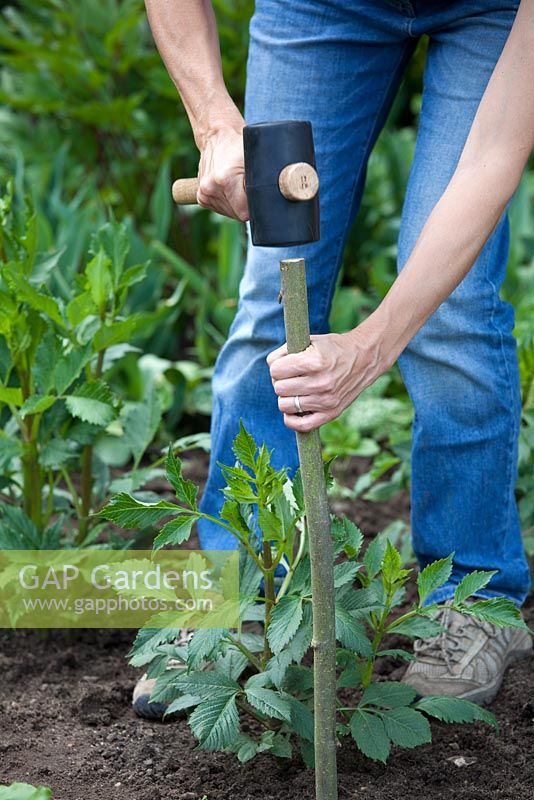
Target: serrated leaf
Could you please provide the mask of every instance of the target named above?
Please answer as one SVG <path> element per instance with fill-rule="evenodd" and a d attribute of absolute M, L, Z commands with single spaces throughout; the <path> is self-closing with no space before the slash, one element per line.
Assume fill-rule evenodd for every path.
<path fill-rule="evenodd" d="M 241 512 L 239 503 L 232 500 L 226 500 L 221 509 L 220 514 L 221 518 L 227 521 L 236 531 L 247 537 L 250 532 L 248 528 Z"/>
<path fill-rule="evenodd" d="M 486 600 L 480 600 L 464 606 L 462 610 L 465 614 L 472 616 L 489 623 L 501 627 L 512 627 L 526 630 L 528 627 L 522 617 L 520 609 L 510 599 L 503 597 L 499 597 Z"/>
<path fill-rule="evenodd" d="M 417 583 L 420 603 L 422 604 L 432 592 L 444 585 L 450 577 L 452 570 L 452 565 L 454 554 L 450 554 L 449 556 L 431 563 L 422 570 L 417 577 Z"/>
<path fill-rule="evenodd" d="M 351 615 L 351 613 L 337 603 L 336 608 L 336 638 L 346 647 L 359 655 L 366 657 L 371 657 L 371 645 L 364 626 Z"/>
<path fill-rule="evenodd" d="M 338 549 L 343 549 L 347 556 L 352 559 L 357 557 L 364 540 L 363 534 L 359 527 L 345 517 L 341 518 L 334 517 L 332 521 L 332 534 Z"/>
<path fill-rule="evenodd" d="M 371 541 L 366 550 L 363 560 L 368 576 L 371 578 L 375 577 L 381 568 L 386 548 L 386 543 L 379 535 Z"/>
<path fill-rule="evenodd" d="M 107 505 L 99 511 L 99 515 L 125 528 L 147 527 L 156 523 L 164 517 L 180 511 L 179 507 L 167 501 L 159 501 L 155 503 L 148 503 L 137 500 L 127 493 L 119 493 L 111 498 Z"/>
<path fill-rule="evenodd" d="M 200 671 L 181 673 L 177 676 L 174 682 L 175 688 L 182 693 L 186 694 L 197 695 L 205 699 L 214 696 L 222 695 L 229 696 L 234 694 L 240 691 L 240 686 L 234 679 L 218 669 L 211 671 Z"/>
<path fill-rule="evenodd" d="M 167 479 L 173 487 L 179 500 L 196 510 L 196 499 L 198 492 L 198 487 L 190 480 L 182 478 L 182 461 L 173 455 L 172 447 L 169 447 L 165 466 Z"/>
<path fill-rule="evenodd" d="M 429 618 L 415 616 L 398 624 L 393 623 L 388 630 L 412 638 L 430 638 L 437 635 L 444 630 L 442 625 L 436 621 Z"/>
<path fill-rule="evenodd" d="M 113 405 L 113 397 L 109 388 L 103 380 L 95 380 L 84 383 L 72 393 L 65 397 L 65 403 L 71 415 L 91 424 L 103 427 L 107 426 L 116 416 L 116 411 Z"/>
<path fill-rule="evenodd" d="M 393 584 L 400 576 L 402 567 L 402 563 L 400 554 L 388 539 L 386 542 L 386 547 L 382 564 L 382 571 L 384 580 L 389 584 Z"/>
<path fill-rule="evenodd" d="M 191 695 L 182 695 L 171 702 L 166 709 L 164 716 L 166 718 L 180 711 L 190 708 L 199 704 L 201 700 L 200 697 Z"/>
<path fill-rule="evenodd" d="M 475 571 L 468 574 L 462 579 L 456 588 L 454 596 L 454 603 L 460 604 L 487 585 L 491 579 L 499 571 L 495 570 L 493 571 Z"/>
<path fill-rule="evenodd" d="M 388 656 L 393 658 L 400 659 L 407 661 L 413 661 L 415 658 L 414 654 L 402 649 L 396 648 L 392 649 L 381 650 L 377 653 L 377 657 L 384 657 Z"/>
<path fill-rule="evenodd" d="M 199 741 L 199 748 L 209 750 L 220 750 L 231 746 L 239 733 L 239 720 L 236 702 L 235 694 L 218 696 L 214 694 L 208 699 L 199 704 L 189 717 L 189 723 L 192 731 Z"/>
<path fill-rule="evenodd" d="M 257 450 L 257 447 L 252 436 L 247 431 L 245 428 L 242 420 L 240 420 L 240 429 L 238 434 L 235 438 L 232 445 L 232 449 L 238 461 L 245 466 L 252 470 L 255 468 L 255 458 Z"/>
<path fill-rule="evenodd" d="M 221 628 L 201 628 L 196 630 L 188 644 L 187 657 L 187 664 L 190 669 L 196 669 L 206 659 L 212 656 L 217 649 L 226 631 Z"/>
<path fill-rule="evenodd" d="M 353 715 L 350 722 L 350 727 L 351 733 L 360 751 L 369 758 L 385 763 L 390 753 L 390 741 L 386 731 L 385 726 L 379 716 L 360 710 L 356 710 Z"/>
<path fill-rule="evenodd" d="M 266 539 L 275 540 L 280 539 L 282 532 L 282 520 L 272 511 L 261 506 L 258 511 L 258 524 L 263 535 Z"/>
<path fill-rule="evenodd" d="M 413 706 L 428 715 L 448 723 L 469 723 L 477 721 L 482 721 L 497 728 L 498 725 L 494 715 L 484 708 L 476 704 L 466 700 L 454 697 L 436 696 L 430 696 L 422 699 Z"/>
<path fill-rule="evenodd" d="M 360 706 L 375 705 L 384 708 L 396 708 L 409 705 L 416 698 L 416 690 L 407 684 L 385 681 L 372 683 L 364 692 L 359 703 Z"/>
<path fill-rule="evenodd" d="M 285 596 L 277 603 L 272 611 L 267 636 L 273 654 L 278 654 L 288 642 L 292 639 L 299 627 L 303 614 L 302 599 L 294 596 Z"/>
<path fill-rule="evenodd" d="M 392 742 L 397 745 L 404 748 L 413 748 L 431 742 L 431 730 L 427 719 L 419 712 L 412 708 L 399 707 L 385 712 L 381 715 L 387 735 Z"/>
<path fill-rule="evenodd" d="M 189 515 L 182 515 L 175 518 L 166 523 L 161 529 L 159 534 L 154 540 L 153 546 L 154 550 L 158 550 L 167 545 L 177 545 L 181 544 L 189 538 L 193 524 L 198 517 L 194 514 Z"/>
<path fill-rule="evenodd" d="M 344 585 L 353 581 L 360 567 L 360 564 L 348 561 L 347 561 L 334 565 L 334 588 L 339 588 Z"/>
<path fill-rule="evenodd" d="M 290 695 L 284 695 L 291 708 L 291 726 L 301 739 L 312 743 L 314 739 L 314 719 L 313 714 L 310 709 L 305 703 Z"/>
<path fill-rule="evenodd" d="M 245 690 L 248 702 L 255 708 L 265 715 L 288 722 L 291 722 L 291 708 L 289 703 L 277 692 L 270 689 L 258 687 L 250 687 Z"/>
<path fill-rule="evenodd" d="M 52 395 L 32 395 L 26 399 L 22 406 L 21 405 L 20 413 L 23 418 L 27 416 L 44 412 L 54 404 L 58 398 Z"/>

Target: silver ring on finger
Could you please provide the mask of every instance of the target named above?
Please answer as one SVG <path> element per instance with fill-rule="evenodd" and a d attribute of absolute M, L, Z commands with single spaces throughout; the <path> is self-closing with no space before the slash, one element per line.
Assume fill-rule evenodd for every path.
<path fill-rule="evenodd" d="M 294 397 L 294 403 L 297 413 L 301 414 L 304 413 L 301 405 L 299 396 L 297 395 L 295 396 Z"/>

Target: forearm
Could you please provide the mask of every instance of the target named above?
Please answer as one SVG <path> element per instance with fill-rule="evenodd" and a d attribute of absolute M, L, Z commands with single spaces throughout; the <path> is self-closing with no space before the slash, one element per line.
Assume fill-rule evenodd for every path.
<path fill-rule="evenodd" d="M 392 364 L 426 320 L 461 282 L 475 261 L 501 216 L 518 183 L 534 143 L 534 0 L 523 0 L 513 28 L 482 99 L 453 178 L 429 218 L 406 264 L 381 305 L 360 328 L 368 339 L 375 354 L 374 359 L 382 371 Z"/>
<path fill-rule="evenodd" d="M 465 277 L 501 216 L 516 186 L 520 174 L 514 175 L 503 166 L 489 164 L 458 169 L 447 189 L 430 216 L 406 264 L 381 304 L 360 327 L 359 335 L 364 334 L 375 346 L 375 360 L 381 371 L 392 364 L 424 323 Z"/>
<path fill-rule="evenodd" d="M 145 0 L 149 21 L 156 44 L 168 71 L 182 99 L 191 123 L 197 146 L 202 149 L 208 136 L 222 127 L 232 127 L 240 131 L 243 124 L 241 114 L 229 96 L 223 80 L 218 34 L 211 0 Z"/>

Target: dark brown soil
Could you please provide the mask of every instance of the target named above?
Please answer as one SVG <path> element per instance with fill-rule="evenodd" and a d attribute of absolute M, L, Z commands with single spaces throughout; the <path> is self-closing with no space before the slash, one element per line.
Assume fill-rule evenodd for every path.
<path fill-rule="evenodd" d="M 34 632 L 0 632 L 0 785 L 20 781 L 52 787 L 55 800 L 203 800 L 313 800 L 313 775 L 298 758 L 280 762 L 263 755 L 243 767 L 233 756 L 197 751 L 185 721 L 163 724 L 140 721 L 130 710 L 130 697 L 136 676 L 124 659 L 134 632 L 120 631 L 51 632 L 45 637 Z M 433 726 L 434 743 L 413 751 L 395 751 L 386 767 L 367 761 L 347 739 L 339 754 L 340 800 L 347 798 L 371 800 L 532 800 L 534 796 L 534 686 L 533 659 L 511 666 L 499 697 L 492 707 L 502 728 L 498 734 L 484 726 Z M 398 516 L 407 517 L 407 500 L 402 496 L 386 507 L 358 502 L 350 513 L 372 534 Z M 526 616 L 534 625 L 534 604 L 530 604 Z M 465 758 L 468 765 L 458 767 L 452 759 Z"/>

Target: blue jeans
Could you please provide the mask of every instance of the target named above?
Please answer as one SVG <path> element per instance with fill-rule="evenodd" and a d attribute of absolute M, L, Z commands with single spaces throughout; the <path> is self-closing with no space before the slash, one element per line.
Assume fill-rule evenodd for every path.
<path fill-rule="evenodd" d="M 279 249 L 249 247 L 237 314 L 218 360 L 213 383 L 212 461 L 202 509 L 216 515 L 222 502 L 222 480 L 216 462 L 233 463 L 231 445 L 241 419 L 257 440 L 274 449 L 274 465 L 297 466 L 295 434 L 284 426 L 265 361 L 266 355 L 285 340 L 281 307 L 278 303 L 280 258 L 306 257 L 312 333 L 325 333 L 344 244 L 362 197 L 368 156 L 380 132 L 418 39 L 426 33 L 429 39 L 419 131 L 404 207 L 399 242 L 399 269 L 404 265 L 426 220 L 453 173 L 480 100 L 507 37 L 519 3 L 512 0 L 416 0 L 257 0 L 251 31 L 246 102 L 247 123 L 281 119 L 310 119 L 313 125 L 318 169 L 321 181 L 321 241 L 310 245 Z M 440 602 L 450 597 L 463 575 L 473 570 L 499 570 L 483 596 L 506 595 L 518 603 L 524 602 L 530 584 L 514 497 L 520 400 L 512 308 L 498 297 L 508 254 L 508 220 L 503 217 L 468 276 L 427 322 L 398 359 L 415 411 L 412 470 L 412 527 L 414 548 L 421 566 L 455 551 L 454 570 L 450 581 L 431 598 Z M 199 529 L 203 548 L 232 548 L 236 542 L 214 525 L 204 522 Z"/>

